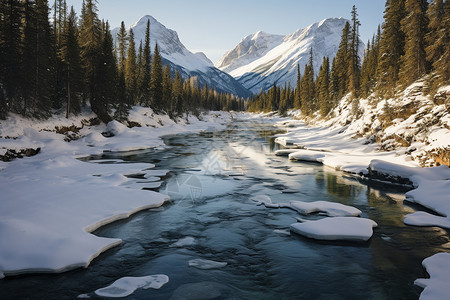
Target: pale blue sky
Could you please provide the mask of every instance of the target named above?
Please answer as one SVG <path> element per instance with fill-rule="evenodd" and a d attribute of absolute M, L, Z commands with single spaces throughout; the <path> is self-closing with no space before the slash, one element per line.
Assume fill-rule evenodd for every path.
<path fill-rule="evenodd" d="M 245 36 L 260 30 L 275 34 L 288 34 L 328 17 L 344 17 L 350 19 L 350 12 L 353 5 L 357 6 L 360 21 L 362 25 L 360 29 L 361 37 L 365 43 L 371 37 L 383 20 L 385 0 L 242 0 L 115 0 L 98 0 L 99 18 L 109 20 L 112 28 L 119 26 L 122 20 L 129 26 L 145 15 L 151 15 L 167 27 L 178 32 L 181 42 L 192 52 L 202 51 L 215 63 L 225 52 L 232 49 Z M 67 0 L 68 5 L 74 5 L 78 15 L 81 8 L 82 0 Z"/>

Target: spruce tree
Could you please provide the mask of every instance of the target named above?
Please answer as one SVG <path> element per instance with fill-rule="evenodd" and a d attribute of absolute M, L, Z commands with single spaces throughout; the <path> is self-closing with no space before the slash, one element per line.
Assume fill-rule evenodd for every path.
<path fill-rule="evenodd" d="M 449 21 L 450 7 L 449 1 L 435 0 L 431 2 L 428 12 L 429 22 L 429 30 L 426 36 L 426 54 L 427 60 L 430 64 L 432 69 L 432 80 L 434 81 L 434 85 L 446 84 L 450 78 L 449 71 L 449 56 L 448 45 L 450 41 L 449 38 L 450 25 Z"/>
<path fill-rule="evenodd" d="M 151 99 L 150 87 L 151 75 L 151 60 L 150 37 L 150 20 L 148 20 L 146 28 L 145 41 L 143 51 L 142 66 L 143 72 L 143 76 L 140 88 L 141 99 L 140 100 L 141 105 L 149 106 Z"/>
<path fill-rule="evenodd" d="M 6 113 L 10 110 L 18 106 L 15 102 L 19 97 L 21 77 L 21 55 L 21 18 L 21 4 L 19 0 L 5 0 L 1 2 L 1 9 L 0 13 L 1 18 L 0 55 L 0 88 L 2 95 L 0 99 L 2 107 L 0 109 L 2 117 L 6 117 Z"/>
<path fill-rule="evenodd" d="M 341 39 L 335 59 L 334 74 L 336 77 L 337 81 L 332 83 L 337 85 L 336 96 L 338 100 L 343 97 L 347 93 L 349 85 L 349 67 L 352 63 L 350 59 L 350 51 L 351 47 L 350 42 L 351 38 L 350 25 L 347 21 L 342 31 Z"/>
<path fill-rule="evenodd" d="M 349 81 L 348 86 L 346 90 L 352 93 L 353 97 L 359 97 L 360 81 L 360 74 L 361 64 L 359 54 L 359 30 L 360 22 L 358 18 L 357 10 L 354 4 L 351 12 L 352 20 L 351 18 L 352 24 L 350 35 L 349 46 L 349 60 L 348 71 Z"/>
<path fill-rule="evenodd" d="M 163 74 L 162 87 L 162 105 L 164 110 L 168 112 L 171 117 L 172 117 L 172 113 L 173 113 L 171 105 L 172 95 L 172 80 L 171 75 L 170 68 L 168 64 L 166 64 L 164 68 Z"/>
<path fill-rule="evenodd" d="M 294 108 L 296 109 L 300 109 L 301 107 L 301 80 L 300 67 L 298 63 L 297 65 L 297 77 L 295 93 Z"/>
<path fill-rule="evenodd" d="M 152 107 L 157 111 L 161 111 L 163 109 L 162 100 L 162 88 L 163 72 L 162 59 L 159 51 L 158 44 L 156 43 L 154 52 L 153 59 L 151 74 L 151 82 L 150 86 L 151 90 Z M 190 92 L 189 95 L 190 97 Z"/>
<path fill-rule="evenodd" d="M 401 65 L 399 75 L 399 83 L 404 87 L 405 87 L 423 76 L 426 72 L 426 67 L 425 38 L 428 27 L 428 19 L 426 15 L 427 7 L 428 3 L 427 0 L 406 0 L 405 5 L 406 15 L 401 22 L 402 30 L 405 35 L 405 52 L 401 59 Z"/>
<path fill-rule="evenodd" d="M 329 97 L 330 75 L 329 57 L 324 57 L 320 70 L 319 74 L 316 80 L 317 84 L 316 85 L 316 97 L 321 115 L 326 116 L 332 108 Z"/>
<path fill-rule="evenodd" d="M 137 82 L 137 67 L 136 50 L 133 31 L 130 27 L 129 34 L 129 43 L 127 56 L 125 68 L 125 78 L 128 94 L 129 103 L 133 104 L 137 104 L 136 100 Z"/>
<path fill-rule="evenodd" d="M 119 71 L 125 73 L 126 63 L 126 56 L 129 38 L 128 39 L 128 34 L 125 27 L 125 24 L 122 20 L 121 25 L 119 31 L 117 34 L 118 49 Z"/>
<path fill-rule="evenodd" d="M 80 95 L 83 89 L 82 84 L 82 72 L 80 56 L 80 50 L 77 37 L 78 32 L 77 27 L 76 15 L 72 6 L 67 20 L 64 25 L 64 28 L 61 39 L 61 52 L 60 57 L 63 64 L 63 82 L 65 83 L 67 104 L 66 109 L 66 118 L 68 118 L 71 113 L 78 114 L 81 110 L 81 106 Z"/>
<path fill-rule="evenodd" d="M 380 41 L 380 45 L 377 72 L 377 85 L 376 90 L 380 96 L 390 97 L 394 95 L 396 85 L 398 80 L 401 58 L 404 53 L 404 34 L 401 28 L 401 20 L 404 18 L 405 12 L 404 0 L 387 0 L 384 15 L 384 22 L 382 26 L 382 35 Z"/>
<path fill-rule="evenodd" d="M 172 93 L 171 110 L 173 112 L 178 116 L 182 115 L 183 111 L 183 99 L 182 101 L 183 95 L 183 82 L 180 74 L 178 70 L 177 70 L 175 74 L 175 76 L 172 89 Z"/>

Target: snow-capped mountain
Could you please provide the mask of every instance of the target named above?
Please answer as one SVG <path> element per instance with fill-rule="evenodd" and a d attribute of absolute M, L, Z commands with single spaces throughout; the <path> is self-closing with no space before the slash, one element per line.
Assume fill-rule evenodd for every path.
<path fill-rule="evenodd" d="M 249 64 L 267 54 L 271 50 L 282 42 L 284 36 L 271 34 L 259 31 L 254 34 L 249 35 L 240 41 L 238 45 L 234 49 L 227 52 L 215 65 L 217 67 L 223 71 L 230 72 L 243 66 Z"/>
<path fill-rule="evenodd" d="M 313 62 L 315 74 L 317 75 L 324 56 L 328 56 L 331 60 L 336 54 L 340 41 L 343 28 L 347 20 L 343 18 L 329 18 L 313 24 L 304 29 L 300 29 L 293 33 L 285 36 L 273 35 L 261 32 L 246 37 L 232 50 L 226 53 L 215 65 L 220 69 L 227 72 L 236 79 L 245 87 L 254 93 L 269 89 L 275 83 L 282 85 L 287 82 L 292 86 L 296 85 L 297 75 L 297 65 L 300 65 L 300 69 L 302 74 L 305 66 L 309 61 L 311 47 L 313 52 Z M 363 55 L 364 47 L 364 43 L 360 40 L 360 55 Z"/>
<path fill-rule="evenodd" d="M 188 50 L 181 42 L 176 31 L 167 28 L 151 16 L 147 15 L 129 27 L 133 29 L 135 43 L 137 50 L 141 41 L 144 43 L 147 24 L 147 21 L 150 20 L 150 40 L 152 53 L 157 42 L 164 64 L 168 63 L 173 71 L 178 70 L 184 78 L 191 77 L 196 77 L 199 84 L 203 86 L 206 84 L 220 92 L 226 92 L 245 97 L 249 96 L 249 91 L 245 88 L 230 75 L 216 68 L 211 61 L 207 58 L 205 54 L 200 52 L 195 54 Z M 119 28 L 114 28 L 111 32 L 116 41 L 117 35 Z"/>

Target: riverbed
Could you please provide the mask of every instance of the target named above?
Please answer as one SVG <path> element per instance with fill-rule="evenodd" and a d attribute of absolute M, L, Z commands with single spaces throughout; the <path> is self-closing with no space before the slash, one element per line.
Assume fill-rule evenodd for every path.
<path fill-rule="evenodd" d="M 0 281 L 0 295 L 7 295 L 6 299 L 73 299 L 79 296 L 98 298 L 93 292 L 124 276 L 143 276 L 162 273 L 169 277 L 169 282 L 159 289 L 138 290 L 128 299 L 417 299 L 422 290 L 413 284 L 415 279 L 427 276 L 421 264 L 422 260 L 438 252 L 447 251 L 444 245 L 449 243 L 448 231 L 434 227 L 425 228 L 408 226 L 403 223 L 403 217 L 419 208 L 406 205 L 403 201 L 406 188 L 400 186 L 363 181 L 359 178 L 315 163 L 295 162 L 273 155 L 277 148 L 273 135 L 284 131 L 269 122 L 236 121 L 225 130 L 164 137 L 166 148 L 131 152 L 109 153 L 88 158 L 116 164 L 118 159 L 128 162 L 155 163 L 155 170 L 161 170 L 162 180 L 141 178 L 143 188 L 168 194 L 172 199 L 162 207 L 141 212 L 128 219 L 105 226 L 94 232 L 98 236 L 123 239 L 123 244 L 102 254 L 87 268 L 54 275 L 32 275 L 9 277 Z M 290 224 L 295 223 L 299 213 L 286 208 L 270 209 L 251 200 L 254 195 L 267 195 L 274 203 L 294 200 L 310 202 L 320 200 L 336 202 L 356 207 L 363 212 L 362 217 L 374 220 L 378 225 L 371 240 L 364 243 L 340 242 L 322 242 L 302 237 L 289 232 Z M 208 260 L 221 263 L 212 268 L 203 269 L 188 264 L 196 259 Z M 321 215 L 312 215 L 308 219 L 319 219 Z"/>

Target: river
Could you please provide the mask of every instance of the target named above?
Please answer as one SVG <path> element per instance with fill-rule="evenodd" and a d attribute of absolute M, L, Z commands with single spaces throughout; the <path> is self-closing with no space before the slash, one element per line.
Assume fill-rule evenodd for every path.
<path fill-rule="evenodd" d="M 128 219 L 105 226 L 96 231 L 96 235 L 123 239 L 123 244 L 102 254 L 86 269 L 79 269 L 61 274 L 29 275 L 10 277 L 0 280 L 0 295 L 2 299 L 74 299 L 83 294 L 93 299 L 100 298 L 92 292 L 124 276 L 144 276 L 154 274 L 166 274 L 171 281 L 158 290 L 138 290 L 126 299 L 418 299 L 421 289 L 413 285 L 415 279 L 427 276 L 421 264 L 423 259 L 441 251 L 446 251 L 445 244 L 449 243 L 448 232 L 435 227 L 423 228 L 403 225 L 403 216 L 419 208 L 406 205 L 403 200 L 406 189 L 398 186 L 368 182 L 318 164 L 288 161 L 286 157 L 275 156 L 273 152 L 276 148 L 272 135 L 283 131 L 269 123 L 241 122 L 236 121 L 224 131 L 164 137 L 167 148 L 125 153 L 108 153 L 91 159 L 104 159 L 106 163 L 113 159 L 156 164 L 155 169 L 171 171 L 163 178 L 161 186 L 150 179 L 141 179 L 145 188 L 162 191 L 171 195 L 171 201 L 161 208 L 140 212 Z M 296 222 L 297 212 L 287 209 L 272 209 L 257 205 L 249 198 L 261 194 L 267 195 L 275 202 L 326 200 L 354 206 L 363 212 L 362 217 L 371 219 L 378 223 L 372 238 L 366 243 L 337 242 L 321 242 L 289 233 L 289 225 Z M 199 269 L 187 264 L 192 259 L 206 259 L 227 264 L 213 269 Z M 306 218 L 321 218 L 317 215 Z"/>

